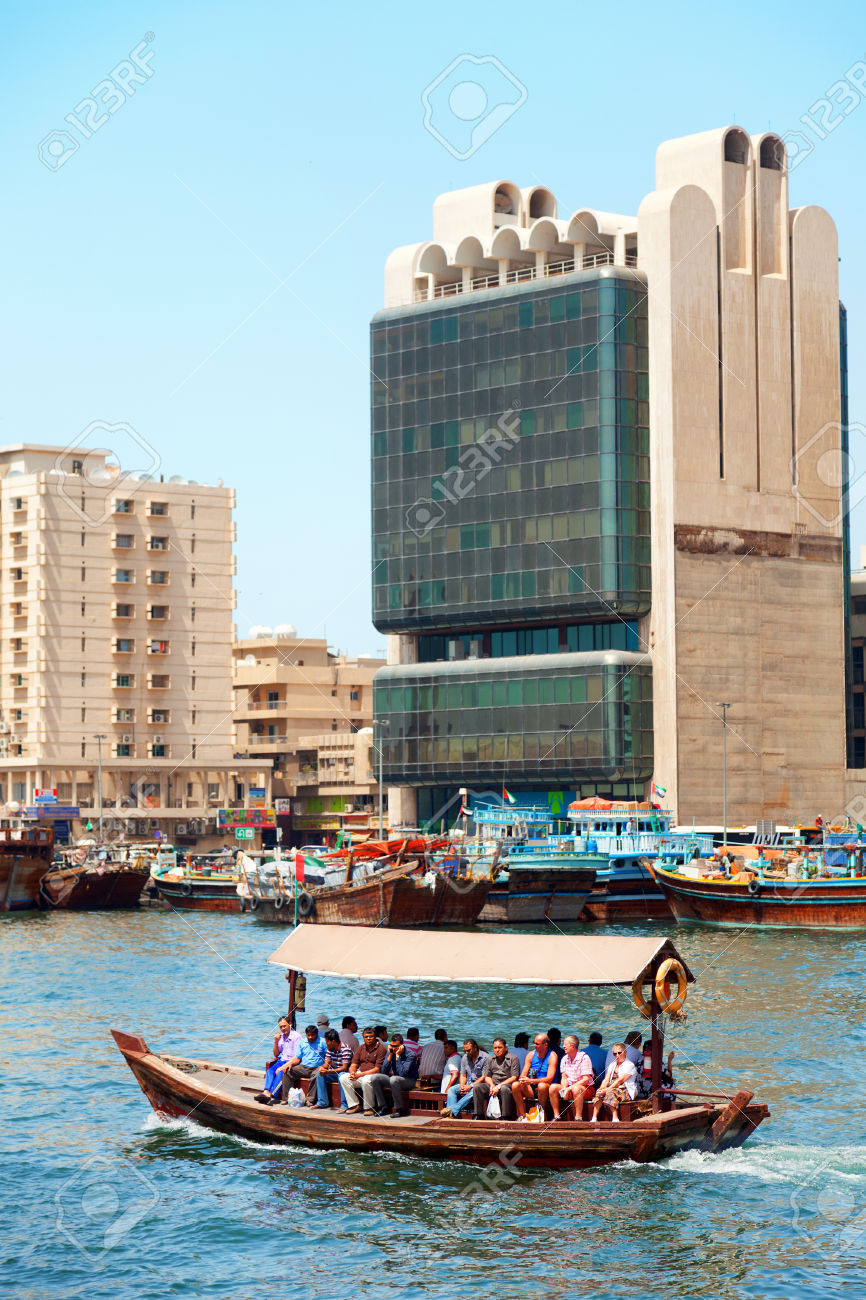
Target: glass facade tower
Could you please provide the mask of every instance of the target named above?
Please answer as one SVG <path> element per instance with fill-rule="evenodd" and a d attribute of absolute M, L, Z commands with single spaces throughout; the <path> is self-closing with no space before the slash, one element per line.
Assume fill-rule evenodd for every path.
<path fill-rule="evenodd" d="M 380 632 L 400 634 L 402 663 L 380 671 L 375 682 L 375 715 L 384 721 L 384 773 L 387 783 L 440 792 L 470 782 L 544 791 L 551 783 L 584 793 L 639 794 L 652 771 L 652 683 L 649 659 L 640 653 L 639 621 L 650 607 L 650 493 L 646 285 L 640 272 L 621 266 L 606 266 L 384 310 L 372 320 L 372 444 L 373 620 Z"/>

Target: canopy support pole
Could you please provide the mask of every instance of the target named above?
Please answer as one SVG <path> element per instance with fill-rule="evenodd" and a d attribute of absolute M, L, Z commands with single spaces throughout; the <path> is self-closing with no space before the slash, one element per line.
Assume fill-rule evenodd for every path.
<path fill-rule="evenodd" d="M 657 966 L 652 975 L 651 1009 L 651 1079 L 652 1109 L 655 1114 L 661 1110 L 661 1103 L 663 1035 L 663 1029 L 660 1022 L 662 1016 L 657 999 L 655 989 Z"/>
<path fill-rule="evenodd" d="M 291 1029 L 296 1028 L 295 1021 L 295 998 L 297 975 L 297 971 L 292 969 L 287 972 L 286 977 L 289 984 L 289 998 L 288 1017 Z"/>

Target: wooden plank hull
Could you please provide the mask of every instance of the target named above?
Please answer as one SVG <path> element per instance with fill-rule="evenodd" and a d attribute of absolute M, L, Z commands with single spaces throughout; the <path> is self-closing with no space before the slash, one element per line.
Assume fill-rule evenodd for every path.
<path fill-rule="evenodd" d="M 241 912 L 241 905 L 235 881 L 225 881 L 213 880 L 203 877 L 187 878 L 169 881 L 163 878 L 154 878 L 160 896 L 173 908 L 183 910 L 202 910 L 226 912 Z"/>
<path fill-rule="evenodd" d="M 525 1124 L 503 1121 L 470 1122 L 444 1119 L 430 1112 L 393 1120 L 316 1109 L 260 1106 L 252 1098 L 263 1082 L 262 1072 L 154 1055 L 140 1037 L 112 1030 L 118 1047 L 156 1113 L 165 1119 L 190 1118 L 205 1127 L 255 1141 L 364 1152 L 387 1151 L 417 1157 L 524 1168 L 592 1167 L 628 1160 L 638 1162 L 655 1161 L 687 1149 L 708 1147 L 713 1126 L 724 1116 L 725 1108 L 718 1104 L 691 1106 L 626 1122 Z M 728 1126 L 714 1150 L 739 1146 L 769 1114 L 766 1105 L 748 1104 Z"/>
<path fill-rule="evenodd" d="M 846 878 L 806 881 L 787 881 L 764 880 L 755 893 L 750 893 L 748 884 L 717 880 L 693 880 L 656 868 L 655 874 L 677 920 L 716 925 L 834 929 L 866 929 L 866 878 Z"/>
<path fill-rule="evenodd" d="M 39 906 L 39 887 L 41 879 L 51 867 L 53 858 L 53 832 L 49 829 L 40 828 L 21 832 L 4 829 L 0 830 L 0 911 L 30 910 Z"/>
<path fill-rule="evenodd" d="M 136 907 L 149 875 L 149 867 L 117 870 L 110 868 L 103 872 L 68 869 L 47 872 L 42 878 L 40 892 L 42 905 L 49 909 L 80 910 L 104 910 Z"/>
<path fill-rule="evenodd" d="M 596 871 L 592 868 L 576 867 L 508 866 L 508 883 L 493 885 L 478 919 L 483 923 L 535 923 L 576 921 L 581 914 L 594 885 Z"/>
<path fill-rule="evenodd" d="M 672 919 L 674 914 L 664 892 L 650 881 L 646 882 L 613 880 L 593 890 L 587 901 L 580 920 L 594 922 L 612 922 L 641 920 Z"/>
<path fill-rule="evenodd" d="M 475 922 L 488 896 L 491 883 L 487 880 L 454 880 L 440 873 L 428 873 L 423 876 L 402 873 L 399 868 L 391 868 L 371 877 L 347 885 L 318 889 L 310 892 L 314 902 L 312 911 L 303 920 L 307 923 L 398 927 L 437 925 L 470 925 Z M 288 902 L 278 911 L 271 902 L 267 918 L 291 924 L 294 920 L 294 903 Z M 256 911 L 264 916 L 265 900 L 261 900 Z"/>

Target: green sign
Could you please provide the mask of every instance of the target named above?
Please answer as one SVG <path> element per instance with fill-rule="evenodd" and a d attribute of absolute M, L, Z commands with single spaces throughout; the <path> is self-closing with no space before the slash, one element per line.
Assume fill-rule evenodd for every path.
<path fill-rule="evenodd" d="M 236 839 L 239 841 L 244 841 L 253 840 L 255 832 L 253 827 L 238 827 L 235 831 Z"/>

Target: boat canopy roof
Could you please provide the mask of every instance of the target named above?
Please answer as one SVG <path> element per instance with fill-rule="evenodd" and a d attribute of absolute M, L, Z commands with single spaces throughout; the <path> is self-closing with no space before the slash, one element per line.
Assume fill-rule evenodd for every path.
<path fill-rule="evenodd" d="M 501 983 L 525 986 L 554 985 L 583 987 L 632 984 L 635 979 L 651 972 L 656 960 L 674 956 L 684 965 L 690 983 L 695 979 L 669 939 L 653 937 L 538 935 L 420 930 L 299 924 L 268 959 L 271 964 L 307 973 L 355 978 L 476 984 Z"/>

